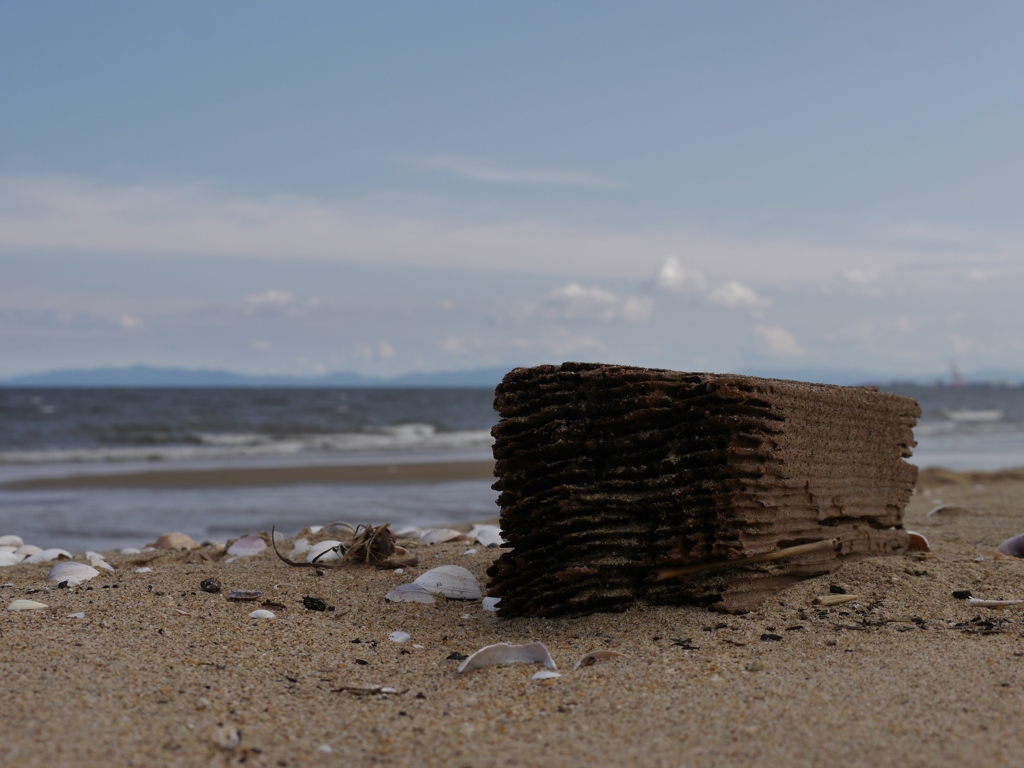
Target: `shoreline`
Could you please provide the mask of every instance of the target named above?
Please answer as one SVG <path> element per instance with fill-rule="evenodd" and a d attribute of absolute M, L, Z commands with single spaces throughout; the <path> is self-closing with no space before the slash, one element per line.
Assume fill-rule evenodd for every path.
<path fill-rule="evenodd" d="M 0 491 L 74 490 L 101 489 L 191 489 L 246 487 L 275 487 L 293 485 L 428 483 L 493 480 L 494 461 L 446 461 L 442 462 L 388 463 L 357 465 L 323 465 L 271 467 L 227 467 L 204 469 L 168 469 L 26 478 L 0 483 Z"/>

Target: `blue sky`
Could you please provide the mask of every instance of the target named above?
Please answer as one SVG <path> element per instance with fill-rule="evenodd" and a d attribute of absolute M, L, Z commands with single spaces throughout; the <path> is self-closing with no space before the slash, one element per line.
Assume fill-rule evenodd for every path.
<path fill-rule="evenodd" d="M 383 373 L 588 359 L 689 369 L 856 368 L 894 375 L 940 373 L 948 367 L 1024 369 L 1022 324 L 1024 137 L 1024 8 L 1012 3 L 348 3 L 61 3 L 3 5 L 0 20 L 0 376 L 73 366 L 148 364 L 220 367 L 249 372 L 304 373 L 343 369 Z"/>

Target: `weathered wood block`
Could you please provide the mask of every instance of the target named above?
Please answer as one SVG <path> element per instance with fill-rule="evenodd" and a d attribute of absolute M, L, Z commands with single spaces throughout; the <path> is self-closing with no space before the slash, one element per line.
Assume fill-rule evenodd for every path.
<path fill-rule="evenodd" d="M 725 374 L 690 373 L 597 364 L 567 363 L 511 370 L 496 390 L 495 407 L 501 418 L 493 431 L 502 533 L 510 547 L 490 569 L 489 595 L 501 598 L 500 616 L 542 616 L 623 609 L 634 602 L 700 604 L 728 612 L 744 612 L 795 580 L 832 572 L 845 562 L 902 552 L 908 543 L 901 519 L 918 470 L 906 461 L 914 444 L 912 429 L 921 412 L 915 400 L 862 387 L 843 387 Z"/>

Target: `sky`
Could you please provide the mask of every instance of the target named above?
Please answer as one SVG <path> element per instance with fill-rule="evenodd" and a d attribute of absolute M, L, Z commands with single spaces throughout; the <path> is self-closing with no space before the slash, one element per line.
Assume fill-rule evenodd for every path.
<path fill-rule="evenodd" d="M 345 370 L 377 375 L 584 360 L 710 371 L 862 370 L 893 377 L 999 370 L 1024 372 L 1024 104 L 1024 7 L 1018 3 L 866 2 L 607 3 L 590 2 L 12 3 L 0 4 L 0 377 L 73 367 L 148 365 L 219 368 L 248 373 L 309 374 Z"/>

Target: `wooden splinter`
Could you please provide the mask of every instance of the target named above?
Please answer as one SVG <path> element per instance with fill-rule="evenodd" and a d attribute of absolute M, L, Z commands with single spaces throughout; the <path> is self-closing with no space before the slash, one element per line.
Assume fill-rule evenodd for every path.
<path fill-rule="evenodd" d="M 773 552 L 744 558 L 711 560 L 691 565 L 660 569 L 654 572 L 653 581 L 662 581 L 698 572 L 709 570 L 716 570 L 747 565 L 774 561 L 819 552 L 835 550 L 841 545 L 838 539 L 834 538 L 780 549 Z"/>

